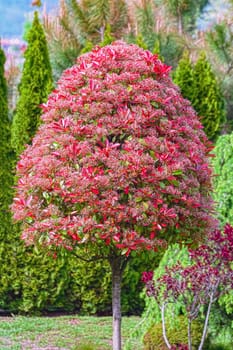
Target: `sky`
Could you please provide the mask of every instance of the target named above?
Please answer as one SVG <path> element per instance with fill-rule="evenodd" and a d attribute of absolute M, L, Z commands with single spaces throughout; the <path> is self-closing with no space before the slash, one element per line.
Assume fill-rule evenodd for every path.
<path fill-rule="evenodd" d="M 32 0 L 0 0 L 0 12 L 1 16 L 0 25 L 0 38 L 22 38 L 24 30 L 24 24 L 27 19 L 30 19 L 30 13 L 32 19 L 32 14 L 37 8 L 32 6 Z M 220 16 L 226 7 L 227 0 L 209 0 L 210 6 L 207 6 L 207 8 L 201 19 L 199 19 L 198 24 L 199 28 L 204 28 L 208 27 L 208 24 L 216 20 L 216 15 Z M 59 0 L 42 0 L 43 5 L 41 9 L 46 8 L 46 12 L 49 12 L 58 7 Z"/>
<path fill-rule="evenodd" d="M 22 37 L 24 29 L 24 24 L 27 19 L 30 15 L 32 13 L 38 8 L 31 6 L 32 0 L 0 0 L 0 12 L 1 16 L 0 25 L 0 37 L 5 38 Z M 59 0 L 43 0 L 42 3 L 46 7 L 47 11 L 50 11 L 58 6 Z"/>

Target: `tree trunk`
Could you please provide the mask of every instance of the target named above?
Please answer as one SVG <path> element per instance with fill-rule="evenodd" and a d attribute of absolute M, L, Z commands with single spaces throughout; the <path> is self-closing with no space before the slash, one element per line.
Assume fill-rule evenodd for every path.
<path fill-rule="evenodd" d="M 202 350 L 203 348 L 204 342 L 206 337 L 208 324 L 211 308 L 211 307 L 213 303 L 213 296 L 214 292 L 212 292 L 210 296 L 210 300 L 209 302 L 206 316 L 205 321 L 203 332 L 200 344 L 198 348 L 198 350 Z"/>
<path fill-rule="evenodd" d="M 188 349 L 191 350 L 192 350 L 192 344 L 191 329 L 191 321 L 192 320 L 188 319 Z"/>
<path fill-rule="evenodd" d="M 102 42 L 104 40 L 105 26 L 103 26 L 105 25 L 101 26 L 99 33 L 100 31 L 100 41 Z"/>
<path fill-rule="evenodd" d="M 181 36 L 183 33 L 183 28 L 182 17 L 180 9 L 178 9 L 177 12 L 178 28 L 178 32 Z"/>
<path fill-rule="evenodd" d="M 162 304 L 161 309 L 162 325 L 162 331 L 164 340 L 168 349 L 171 349 L 171 345 L 168 340 L 166 333 L 165 317 L 165 304 Z"/>
<path fill-rule="evenodd" d="M 121 350 L 121 284 L 122 274 L 123 270 L 121 265 L 122 261 L 122 257 L 121 256 L 119 257 L 111 258 L 110 263 L 112 271 L 112 304 L 113 326 L 113 334 L 112 338 L 113 344 L 113 350 Z"/>

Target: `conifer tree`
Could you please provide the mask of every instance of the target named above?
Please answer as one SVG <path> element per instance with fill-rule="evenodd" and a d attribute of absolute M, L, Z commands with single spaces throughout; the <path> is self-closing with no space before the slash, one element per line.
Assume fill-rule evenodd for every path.
<path fill-rule="evenodd" d="M 183 35 L 180 36 L 174 23 L 172 15 L 166 13 L 166 6 L 163 4 L 151 1 L 143 1 L 135 5 L 135 15 L 134 32 L 137 33 L 136 37 L 134 41 L 137 45 L 145 49 L 146 48 L 152 52 L 158 54 L 163 61 L 172 66 L 176 66 L 182 54 L 184 45 L 186 40 Z"/>
<path fill-rule="evenodd" d="M 187 51 L 184 51 L 183 55 L 179 62 L 177 67 L 173 74 L 173 80 L 180 88 L 183 97 L 190 100 L 192 96 L 193 90 L 193 69 L 189 54 Z"/>
<path fill-rule="evenodd" d="M 10 121 L 8 117 L 7 88 L 7 84 L 4 75 L 4 64 L 6 59 L 4 52 L 0 46 L 0 306 L 4 304 L 4 299 L 5 292 L 8 288 L 11 280 L 12 282 L 11 276 L 15 274 L 13 266 L 14 256 L 11 249 L 12 243 L 11 241 L 12 237 L 11 233 L 12 229 L 11 211 L 9 207 L 11 203 L 12 199 L 13 173 L 12 175 L 12 151 L 10 145 Z M 8 270 L 8 264 L 6 264 L 6 260 L 11 261 L 12 270 Z"/>
<path fill-rule="evenodd" d="M 217 24 L 208 32 L 206 36 L 208 44 L 212 52 L 212 62 L 220 80 L 223 88 L 224 98 L 226 99 L 227 119 L 226 125 L 224 125 L 224 130 L 232 131 L 233 127 L 233 53 L 232 48 L 233 34 L 233 30 L 232 25 L 228 25 L 232 22 L 232 18 L 230 23 L 226 17 L 222 22 Z M 230 10 L 233 9 L 233 5 L 232 3 Z M 228 11 L 228 13 L 232 13 L 232 11 Z"/>
<path fill-rule="evenodd" d="M 1 296 L 2 306 L 14 311 L 19 308 L 24 311 L 28 311 L 33 309 L 37 309 L 49 299 L 48 287 L 56 294 L 58 286 L 58 275 L 61 282 L 61 270 L 64 270 L 64 261 L 55 266 L 50 258 L 46 256 L 41 256 L 40 253 L 24 246 L 20 238 L 21 232 L 19 225 L 14 225 L 10 232 L 10 216 L 6 225 L 2 242 L 2 247 L 3 257 L 1 263 Z M 9 159 L 4 160 L 8 167 L 4 174 L 1 183 L 5 190 L 13 187 L 13 178 L 9 186 L 5 183 L 10 173 L 9 166 L 14 166 L 15 160 L 20 154 L 24 148 L 26 143 L 30 143 L 40 123 L 41 110 L 40 105 L 47 99 L 48 95 L 52 88 L 52 75 L 45 35 L 39 20 L 37 11 L 35 12 L 32 26 L 27 35 L 28 45 L 25 55 L 22 77 L 19 89 L 19 99 L 16 108 L 16 113 L 12 123 L 11 136 L 12 136 L 10 144 L 10 125 L 8 128 L 8 134 L 0 141 L 4 140 L 14 149 L 14 158 L 10 164 Z M 12 201 L 12 195 L 10 195 L 8 201 L 4 201 L 6 207 L 10 205 Z M 7 220 L 6 210 L 1 212 L 5 220 Z M 7 143 L 4 147 L 7 151 Z M 5 117 L 7 120 L 7 111 Z"/>
<path fill-rule="evenodd" d="M 16 113 L 13 120 L 12 127 L 12 145 L 18 156 L 21 153 L 27 143 L 29 144 L 36 131 L 40 123 L 41 110 L 40 106 L 47 98 L 48 94 L 52 89 L 52 74 L 45 35 L 41 24 L 38 17 L 38 13 L 35 12 L 32 26 L 27 35 L 28 45 L 27 49 L 25 52 L 25 60 L 23 68 L 22 77 L 19 88 L 19 99 L 16 108 Z"/>
<path fill-rule="evenodd" d="M 218 176 L 215 176 L 213 180 L 214 190 L 214 199 L 216 203 L 216 209 L 218 218 L 222 226 L 227 223 L 233 224 L 233 184 L 232 180 L 233 164 L 233 133 L 226 135 L 221 135 L 216 142 L 216 146 L 214 150 L 215 156 L 213 160 L 214 173 Z"/>
<path fill-rule="evenodd" d="M 193 69 L 193 91 L 192 95 L 190 99 L 194 108 L 200 117 L 204 128 L 205 132 L 210 139 L 214 139 L 218 135 L 221 128 L 225 120 L 225 104 L 222 92 L 221 91 L 220 86 L 213 72 L 210 64 L 207 58 L 205 53 L 203 51 L 200 56 L 195 65 Z"/>
<path fill-rule="evenodd" d="M 82 0 L 78 1 L 74 0 L 60 0 L 60 6 L 59 15 L 55 16 L 46 16 L 44 20 L 45 30 L 47 35 L 49 47 L 51 55 L 51 60 L 55 79 L 59 78 L 63 70 L 73 65 L 80 54 L 90 51 L 92 46 L 105 41 L 108 30 L 111 26 L 111 36 L 117 39 L 121 39 L 123 35 L 128 29 L 128 7 L 125 0 Z M 112 43 L 108 39 L 106 44 Z"/>
<path fill-rule="evenodd" d="M 209 139 L 214 140 L 218 134 L 225 120 L 225 104 L 222 92 L 221 91 L 220 86 L 213 72 L 210 64 L 208 61 L 204 52 L 200 56 L 195 65 L 192 65 L 188 53 L 185 51 L 173 75 L 174 82 L 180 87 L 183 96 L 187 99 L 189 99 L 192 105 L 201 119 L 205 132 Z"/>
<path fill-rule="evenodd" d="M 184 31 L 188 31 L 192 30 L 195 26 L 195 22 L 198 16 L 204 7 L 208 2 L 208 0 L 164 0 L 155 0 L 155 3 L 165 5 L 168 11 L 171 15 L 175 17 L 177 24 L 177 29 L 180 35 L 184 33 Z"/>

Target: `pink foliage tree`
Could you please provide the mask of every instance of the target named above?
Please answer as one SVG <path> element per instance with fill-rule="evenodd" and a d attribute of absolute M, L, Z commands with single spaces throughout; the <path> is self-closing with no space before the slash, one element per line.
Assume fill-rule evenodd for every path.
<path fill-rule="evenodd" d="M 58 83 L 58 87 L 50 96 L 47 103 L 43 105 L 43 122 L 32 142 L 23 153 L 17 167 L 18 184 L 16 196 L 12 208 L 15 220 L 23 222 L 23 231 L 22 238 L 29 244 L 39 243 L 47 247 L 63 247 L 76 254 L 81 247 L 95 249 L 97 255 L 108 259 L 112 269 L 113 350 L 121 349 L 121 327 L 120 286 L 123 269 L 132 252 L 142 249 L 155 250 L 168 241 L 191 241 L 200 237 L 213 226 L 213 222 L 209 214 L 212 204 L 210 196 L 211 186 L 211 171 L 208 160 L 211 148 L 194 111 L 187 100 L 183 99 L 177 87 L 172 83 L 169 73 L 170 68 L 160 61 L 157 56 L 134 45 L 128 45 L 119 41 L 102 48 L 96 47 L 91 52 L 79 57 L 76 65 L 65 71 Z"/>
<path fill-rule="evenodd" d="M 197 250 L 190 250 L 190 266 L 184 268 L 180 262 L 172 267 L 167 269 L 165 274 L 158 279 L 154 281 L 152 272 L 144 272 L 142 279 L 146 284 L 147 295 L 154 297 L 158 304 L 161 310 L 163 333 L 164 340 L 169 350 L 173 348 L 168 339 L 166 334 L 165 315 L 165 311 L 167 303 L 172 303 L 181 302 L 185 309 L 188 321 L 188 343 L 187 350 L 191 350 L 192 346 L 191 325 L 193 320 L 199 316 L 201 307 L 206 304 L 207 308 L 202 335 L 198 350 L 202 350 L 203 348 L 207 333 L 208 323 L 212 305 L 221 295 L 226 293 L 233 288 L 233 271 L 232 267 L 233 257 L 233 227 L 227 224 L 223 231 L 217 230 L 210 233 L 206 238 L 206 244 L 201 245 Z"/>

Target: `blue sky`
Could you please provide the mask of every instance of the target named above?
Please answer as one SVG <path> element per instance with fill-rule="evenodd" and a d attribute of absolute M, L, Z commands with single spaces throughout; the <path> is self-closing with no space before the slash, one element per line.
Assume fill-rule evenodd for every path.
<path fill-rule="evenodd" d="M 0 11 L 1 15 L 0 26 L 0 37 L 6 38 L 17 37 L 21 37 L 23 32 L 24 24 L 26 20 L 29 13 L 34 11 L 36 8 L 31 6 L 32 0 L 0 0 Z M 50 11 L 59 4 L 59 0 L 43 0 L 42 2 L 44 6 L 46 6 L 47 10 Z"/>
<path fill-rule="evenodd" d="M 36 8 L 31 6 L 32 0 L 0 0 L 0 11 L 1 15 L 0 26 L 0 38 L 9 38 L 16 37 L 21 38 L 23 33 L 24 28 L 24 24 L 30 13 L 32 13 Z M 214 22 L 216 18 L 216 14 L 221 14 L 226 7 L 227 0 L 209 0 L 211 6 L 207 7 L 207 11 L 203 16 L 203 18 L 198 21 L 199 28 L 204 28 L 208 26 L 208 23 Z M 50 11 L 58 6 L 60 0 L 42 0 L 43 6 L 46 6 L 47 11 Z"/>

